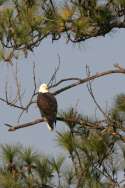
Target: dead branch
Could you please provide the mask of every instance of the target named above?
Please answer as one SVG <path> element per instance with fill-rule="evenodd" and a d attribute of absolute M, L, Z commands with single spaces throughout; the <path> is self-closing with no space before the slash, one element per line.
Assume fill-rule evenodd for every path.
<path fill-rule="evenodd" d="M 61 62 L 60 60 L 60 56 L 58 55 L 59 62 L 58 63 L 57 67 L 56 67 L 54 72 L 51 77 L 50 80 L 47 85 L 48 85 L 49 88 L 53 86 L 52 85 L 55 79 L 56 82 L 56 77 L 57 73 L 59 70 Z"/>
<path fill-rule="evenodd" d="M 89 92 L 89 93 L 91 96 L 95 104 L 99 110 L 104 116 L 106 119 L 107 117 L 106 113 L 105 113 L 100 105 L 97 101 L 94 95 L 91 83 L 90 82 L 87 84 L 87 88 Z"/>
<path fill-rule="evenodd" d="M 99 73 L 99 72 L 94 75 L 93 75 L 89 77 L 83 78 L 85 79 L 80 79 L 77 81 L 73 83 L 61 88 L 61 89 L 58 90 L 53 93 L 55 95 L 57 95 L 65 91 L 77 86 L 88 82 L 89 81 L 94 80 L 101 77 L 113 74 L 125 74 L 125 69 L 113 69 L 115 70 L 110 70 L 102 72 Z M 68 78 L 63 81 L 68 81 L 72 79 L 70 78 Z M 63 82 L 62 80 L 61 84 Z"/>
<path fill-rule="evenodd" d="M 53 2 L 54 1 L 50 0 L 50 3 L 55 14 L 56 10 L 55 12 L 55 7 Z"/>
<path fill-rule="evenodd" d="M 18 77 L 18 67 L 16 62 L 16 68 L 15 73 L 13 73 L 15 78 L 17 90 L 17 96 L 19 100 L 20 104 L 20 106 L 22 106 L 23 108 L 22 99 L 21 88 L 21 84 Z"/>
<path fill-rule="evenodd" d="M 87 88 L 89 93 L 93 100 L 95 104 L 101 113 L 103 114 L 106 119 L 109 119 L 107 115 L 104 111 L 100 105 L 97 101 L 93 92 L 92 85 L 92 83 L 90 79 L 87 84 Z M 86 72 L 89 79 L 90 76 L 90 70 L 88 66 L 86 66 Z"/>
<path fill-rule="evenodd" d="M 18 72 L 17 65 L 16 63 L 16 67 L 15 71 L 13 71 L 14 78 L 16 83 L 16 97 L 14 99 L 10 99 L 8 89 L 8 82 L 6 82 L 5 87 L 5 98 L 0 97 L 0 101 L 4 102 L 5 103 L 9 106 L 20 109 L 21 111 L 21 113 L 19 115 L 18 122 L 25 111 L 27 112 L 29 108 L 32 104 L 36 103 L 35 99 L 34 101 L 34 96 L 36 96 L 36 92 L 37 88 L 36 79 L 35 68 L 35 64 L 33 61 L 33 87 L 34 85 L 33 91 L 29 100 L 27 104 L 24 105 L 22 101 L 21 85 L 19 81 L 18 74 L 17 76 Z M 19 104 L 20 105 L 16 104 L 19 100 Z"/>
<path fill-rule="evenodd" d="M 44 121 L 44 119 L 42 118 L 38 119 L 37 119 L 31 122 L 29 122 L 27 123 L 14 126 L 11 125 L 6 123 L 5 126 L 11 127 L 7 130 L 10 131 L 15 131 L 15 130 L 27 127 L 34 125 L 35 125 Z"/>
<path fill-rule="evenodd" d="M 36 102 L 33 101 L 33 99 L 36 94 L 37 87 L 36 78 L 35 70 L 36 66 L 35 68 L 35 64 L 33 61 L 33 82 L 34 88 L 31 96 L 28 103 L 27 104 L 24 109 L 23 108 L 19 116 L 18 121 L 19 122 L 24 112 L 27 111 L 28 112 L 29 107 Z"/>
<path fill-rule="evenodd" d="M 0 98 L 0 102 L 1 101 L 12 107 L 17 108 L 21 110 L 25 110 L 25 108 L 21 106 L 14 104 L 10 101 L 7 100 L 9 99 Z"/>
<path fill-rule="evenodd" d="M 82 80 L 82 79 L 75 77 L 71 77 L 73 78 L 68 78 L 62 79 L 56 83 L 54 84 L 50 87 L 48 88 L 53 88 L 58 86 L 59 85 L 64 82 L 71 81 L 78 81 Z"/>
<path fill-rule="evenodd" d="M 69 122 L 78 124 L 84 127 L 86 127 L 92 129 L 98 129 L 102 130 L 106 128 L 102 125 L 103 126 L 99 126 L 101 125 L 101 121 L 92 123 L 93 122 L 86 121 L 82 119 L 80 120 L 67 119 L 66 117 L 66 119 L 62 117 L 57 117 L 56 119 L 57 121 L 66 122 L 68 121 Z M 14 125 L 8 124 L 6 122 L 5 126 L 9 127 L 8 131 L 17 131 L 15 130 L 19 129 L 32 126 L 46 121 L 45 120 L 44 118 L 40 118 L 35 120 L 34 121 L 18 125 L 12 126 Z"/>
<path fill-rule="evenodd" d="M 17 73 L 18 75 L 17 63 L 14 71 L 12 68 L 13 72 L 13 76 L 16 83 L 16 92 L 15 92 L 16 94 L 14 98 L 12 99 L 11 100 L 9 95 L 8 88 L 8 83 L 10 82 L 6 81 L 5 86 L 5 98 L 0 97 L 0 101 L 1 101 L 12 107 L 17 108 L 21 110 L 25 110 L 25 108 L 22 104 L 22 97 L 21 90 L 21 86 L 19 82 L 18 76 Z M 20 105 L 17 105 L 18 100 L 20 103 Z"/>

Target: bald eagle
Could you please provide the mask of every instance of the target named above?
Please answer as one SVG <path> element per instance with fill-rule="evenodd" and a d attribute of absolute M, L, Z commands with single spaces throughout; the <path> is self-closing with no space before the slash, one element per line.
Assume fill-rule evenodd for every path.
<path fill-rule="evenodd" d="M 42 117 L 45 118 L 46 121 L 48 126 L 49 130 L 53 130 L 54 126 L 56 123 L 57 107 L 57 101 L 53 94 L 49 92 L 47 84 L 42 84 L 39 89 L 37 99 L 37 105 L 40 111 Z"/>

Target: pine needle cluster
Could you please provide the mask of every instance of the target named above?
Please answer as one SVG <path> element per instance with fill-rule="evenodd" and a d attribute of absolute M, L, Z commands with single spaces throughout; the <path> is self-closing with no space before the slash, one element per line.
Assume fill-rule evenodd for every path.
<path fill-rule="evenodd" d="M 0 54 L 0 58 L 6 61 L 10 62 L 14 56 L 17 59 L 20 51 L 27 55 L 27 51 L 31 51 L 41 43 L 41 41 L 51 35 L 52 41 L 59 40 L 61 36 L 65 36 L 67 42 L 78 43 L 93 37 L 103 36 L 108 33 L 114 28 L 120 27 L 124 29 L 124 20 L 119 18 L 124 17 L 125 4 L 124 0 L 109 0 L 104 3 L 100 3 L 100 1 L 96 0 L 74 0 L 62 1 L 62 3 L 58 3 L 58 1 L 48 0 L 13 0 L 9 1 L 5 0 L 0 1 L 1 6 L 0 11 L 0 45 L 1 49 Z M 8 53 L 4 50 L 7 49 Z"/>

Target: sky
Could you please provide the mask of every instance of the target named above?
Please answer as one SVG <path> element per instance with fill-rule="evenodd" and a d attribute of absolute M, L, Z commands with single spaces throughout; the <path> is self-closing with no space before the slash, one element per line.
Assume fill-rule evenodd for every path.
<path fill-rule="evenodd" d="M 90 66 L 91 74 L 94 74 L 98 72 L 102 72 L 114 68 L 113 65 L 117 63 L 125 67 L 125 51 L 124 53 L 125 45 L 125 29 L 115 30 L 109 34 L 104 37 L 100 37 L 87 40 L 79 45 L 73 44 L 72 43 L 66 44 L 65 38 L 62 37 L 62 39 L 53 43 L 51 42 L 50 38 L 43 41 L 39 47 L 34 50 L 34 52 L 29 54 L 28 58 L 20 57 L 20 59 L 15 61 L 13 66 L 6 63 L 0 63 L 0 87 L 1 85 L 0 97 L 4 97 L 5 91 L 6 80 L 8 84 L 9 93 L 9 97 L 14 98 L 15 94 L 15 82 L 13 76 L 13 72 L 15 68 L 15 64 L 17 63 L 19 80 L 21 81 L 21 85 L 22 91 L 25 91 L 24 102 L 27 102 L 29 99 L 33 90 L 33 86 L 32 67 L 34 61 L 36 65 L 36 74 L 37 84 L 38 88 L 41 83 L 47 83 L 49 80 L 55 69 L 58 64 L 58 54 L 60 57 L 61 65 L 56 78 L 58 82 L 61 78 L 74 77 L 86 78 L 86 65 Z M 49 132 L 45 123 L 42 123 L 31 127 L 18 130 L 14 132 L 8 132 L 7 127 L 3 124 L 8 123 L 16 126 L 19 113 L 18 110 L 8 106 L 1 102 L 0 115 L 0 143 L 20 143 L 26 146 L 32 146 L 36 150 L 52 155 L 62 152 L 57 144 L 56 139 L 56 130 L 60 129 L 65 130 L 66 128 L 63 123 L 57 122 L 56 128 L 53 132 Z M 96 112 L 97 117 L 101 117 L 101 114 L 97 112 L 96 107 L 94 103 L 87 90 L 86 84 L 75 87 L 56 96 L 58 103 L 58 110 L 63 111 L 67 110 L 71 107 L 75 107 L 81 113 L 90 117 L 95 117 Z M 105 109 L 110 109 L 113 104 L 113 100 L 116 95 L 120 93 L 125 93 L 125 89 L 124 85 L 125 81 L 125 75 L 113 75 L 97 79 L 93 83 L 93 90 L 97 100 L 101 106 Z M 29 109 L 28 113 L 24 113 L 20 121 L 20 124 L 28 122 L 41 117 L 38 109 L 36 105 L 34 105 Z"/>

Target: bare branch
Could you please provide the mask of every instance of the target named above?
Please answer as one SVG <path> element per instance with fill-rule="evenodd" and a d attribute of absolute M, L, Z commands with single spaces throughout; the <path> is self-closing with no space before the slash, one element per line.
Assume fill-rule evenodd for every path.
<path fill-rule="evenodd" d="M 71 77 L 73 78 L 66 78 L 61 80 L 54 84 L 49 88 L 52 88 L 57 87 L 59 85 L 64 82 L 71 81 L 80 81 L 82 79 L 75 77 Z"/>
<path fill-rule="evenodd" d="M 104 117 L 108 117 L 107 116 L 100 105 L 97 101 L 94 95 L 92 88 L 91 82 L 89 81 L 88 85 L 87 83 L 87 88 L 89 92 L 89 93 L 91 96 L 94 102 L 99 110 L 104 116 Z"/>
<path fill-rule="evenodd" d="M 16 84 L 16 90 L 15 94 L 16 93 L 15 97 L 11 99 L 11 97 L 9 97 L 8 84 L 10 82 L 6 81 L 5 86 L 5 96 L 4 98 L 0 97 L 0 101 L 4 102 L 5 103 L 9 106 L 20 109 L 21 110 L 25 110 L 25 108 L 22 103 L 22 97 L 21 90 L 21 86 L 19 82 L 19 80 L 17 74 L 18 72 L 17 67 L 17 63 L 16 66 L 15 70 L 12 69 L 13 73 L 12 71 Z M 20 105 L 17 104 L 18 100 L 20 103 Z"/>
<path fill-rule="evenodd" d="M 0 98 L 0 102 L 1 101 L 12 107 L 17 108 L 23 110 L 25 110 L 25 108 L 21 106 L 17 105 L 14 104 L 6 99 L 2 98 Z"/>
<path fill-rule="evenodd" d="M 34 61 L 33 63 L 33 77 L 34 85 L 34 89 L 33 94 L 35 95 L 37 87 L 36 80 L 36 76 L 35 72 L 36 66 Z"/>
<path fill-rule="evenodd" d="M 38 124 L 39 123 L 44 122 L 44 119 L 40 118 L 41 119 L 37 119 L 31 122 L 29 122 L 27 123 L 14 126 L 13 126 L 9 124 L 5 124 L 5 125 L 11 127 L 7 130 L 10 131 L 14 131 L 18 129 L 27 127 Z"/>
<path fill-rule="evenodd" d="M 92 129 L 98 129 L 102 130 L 106 128 L 102 126 L 104 125 L 100 126 L 101 124 L 101 120 L 98 124 L 98 122 L 91 123 L 93 122 L 86 121 L 82 119 L 80 120 L 76 120 L 78 121 L 71 119 L 67 119 L 66 117 L 66 119 L 62 117 L 57 117 L 56 119 L 57 121 L 66 122 L 68 121 L 69 122 L 75 123 L 80 125 L 84 127 L 84 126 L 89 128 Z M 31 126 L 38 124 L 42 122 L 43 122 L 47 121 L 43 118 L 41 118 L 34 120 L 34 121 L 18 125 L 12 126 L 11 124 L 7 124 L 6 122 L 5 126 L 11 127 L 7 130 L 10 131 L 15 131 L 15 130 Z"/>
<path fill-rule="evenodd" d="M 124 70 L 124 69 L 121 65 L 117 64 L 114 64 L 114 68 L 115 67 L 120 70 Z"/>
<path fill-rule="evenodd" d="M 95 104 L 99 110 L 104 116 L 107 120 L 107 115 L 106 114 L 103 110 L 99 103 L 97 101 L 94 95 L 92 88 L 92 84 L 90 80 L 89 80 L 87 84 L 87 88 L 89 92 L 89 93 L 93 100 Z M 90 77 L 90 70 L 88 66 L 86 66 L 86 70 L 88 78 Z"/>
<path fill-rule="evenodd" d="M 53 93 L 55 95 L 57 95 L 65 91 L 77 86 L 85 83 L 92 80 L 105 76 L 113 74 L 125 74 L 125 69 L 120 70 L 122 69 L 113 69 L 115 70 L 110 70 L 98 73 L 96 73 L 96 74 L 86 78 L 82 79 L 81 79 L 77 81 L 62 88 L 58 90 Z M 72 78 L 68 78 L 68 80 L 70 79 Z"/>
<path fill-rule="evenodd" d="M 49 0 L 51 5 L 54 12 L 55 14 L 55 9 L 54 4 L 52 0 Z"/>
<path fill-rule="evenodd" d="M 16 62 L 16 67 L 14 72 L 13 70 L 13 74 L 16 82 L 17 93 L 17 97 L 15 99 L 17 98 L 17 100 L 15 100 L 15 102 L 19 100 L 20 106 L 24 107 L 23 106 L 22 101 L 21 88 L 21 84 L 18 77 L 18 65 Z"/>
<path fill-rule="evenodd" d="M 57 67 L 55 69 L 54 73 L 52 75 L 50 80 L 47 85 L 50 87 L 48 88 L 52 87 L 52 85 L 54 81 L 55 79 L 56 81 L 56 77 L 57 73 L 59 70 L 61 62 L 60 61 L 60 57 L 58 53 L 58 57 L 59 61 Z"/>
<path fill-rule="evenodd" d="M 27 109 L 33 104 L 37 102 L 33 102 L 36 100 L 33 100 L 34 96 L 36 96 L 36 91 L 37 87 L 36 80 L 35 67 L 35 63 L 33 63 L 33 82 L 34 88 L 28 103 L 24 105 L 23 106 L 22 98 L 23 94 L 21 92 L 21 85 L 19 81 L 18 74 L 17 76 L 18 72 L 17 65 L 16 63 L 16 69 L 17 70 L 13 71 L 14 78 L 16 82 L 16 88 L 17 92 L 16 93 L 16 97 L 13 99 L 11 99 L 7 96 L 9 95 L 8 92 L 8 82 L 6 82 L 5 87 L 5 98 L 0 97 L 0 101 L 1 101 L 12 107 L 17 108 L 21 110 L 21 113 L 20 113 L 18 121 L 19 121 L 19 120 L 24 112 L 29 110 Z M 19 99 L 20 104 L 18 105 L 16 104 L 18 101 Z"/>

